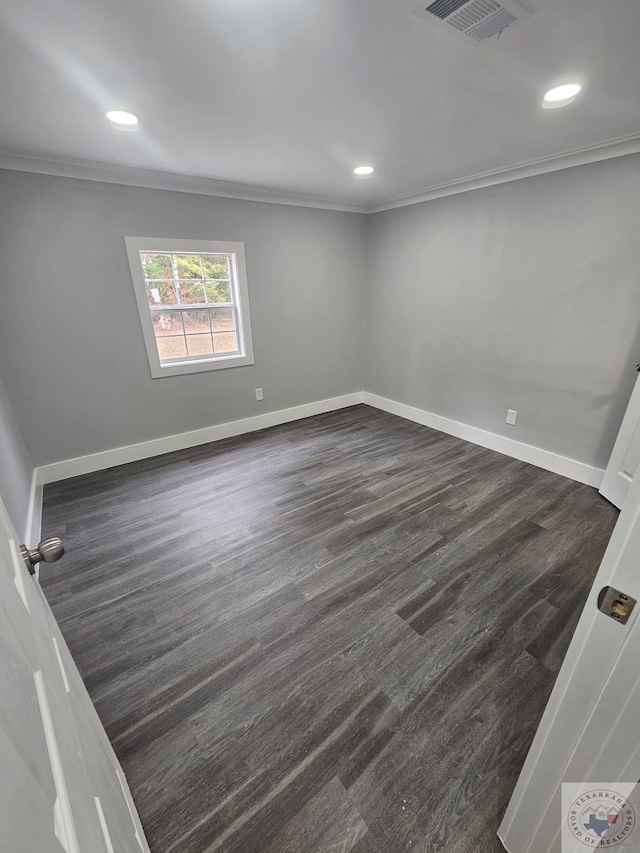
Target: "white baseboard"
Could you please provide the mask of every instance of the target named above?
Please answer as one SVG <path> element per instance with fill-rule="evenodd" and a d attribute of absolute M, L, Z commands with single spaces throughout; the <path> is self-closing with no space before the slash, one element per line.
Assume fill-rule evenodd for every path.
<path fill-rule="evenodd" d="M 589 465 L 553 452 L 506 437 L 411 406 L 364 391 L 361 400 L 366 404 L 404 418 L 427 426 L 561 475 L 576 481 L 598 488 L 604 475 L 604 470 Z"/>
<path fill-rule="evenodd" d="M 362 403 L 488 448 L 588 485 L 598 488 L 604 474 L 603 470 L 552 452 L 365 391 L 353 393 L 226 423 L 44 465 L 35 469 L 29 512 L 29 541 L 37 541 L 39 536 L 43 485 L 111 467 L 251 432 Z"/>
<path fill-rule="evenodd" d="M 148 458 L 179 450 L 204 444 L 332 411 L 362 403 L 362 391 L 314 402 L 200 429 L 57 462 L 42 466 L 36 469 L 36 481 L 39 486 L 123 464 Z"/>

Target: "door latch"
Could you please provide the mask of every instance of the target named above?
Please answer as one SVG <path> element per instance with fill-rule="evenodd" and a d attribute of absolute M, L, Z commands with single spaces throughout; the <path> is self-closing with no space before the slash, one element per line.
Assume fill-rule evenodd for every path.
<path fill-rule="evenodd" d="M 636 603 L 636 599 L 621 592 L 608 585 L 602 589 L 598 597 L 598 609 L 606 615 L 622 624 L 626 623 Z"/>

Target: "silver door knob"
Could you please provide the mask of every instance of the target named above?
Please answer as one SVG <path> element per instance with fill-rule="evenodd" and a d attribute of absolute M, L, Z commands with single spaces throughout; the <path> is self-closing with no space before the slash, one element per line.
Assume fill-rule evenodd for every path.
<path fill-rule="evenodd" d="M 31 575 L 35 572 L 34 567 L 40 562 L 52 563 L 58 560 L 64 555 L 65 551 L 61 539 L 57 537 L 52 537 L 41 541 L 35 549 L 28 549 L 25 545 L 21 545 L 20 551 L 26 565 Z"/>

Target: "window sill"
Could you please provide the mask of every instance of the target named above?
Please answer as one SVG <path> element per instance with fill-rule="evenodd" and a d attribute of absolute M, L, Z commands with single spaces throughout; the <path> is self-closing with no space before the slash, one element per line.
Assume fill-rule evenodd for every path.
<path fill-rule="evenodd" d="M 159 366 L 151 365 L 151 370 L 152 378 L 157 378 L 210 371 L 215 370 L 231 368 L 255 364 L 255 360 L 253 356 L 247 355 L 241 356 L 236 355 L 222 358 L 198 361 L 169 363 Z"/>

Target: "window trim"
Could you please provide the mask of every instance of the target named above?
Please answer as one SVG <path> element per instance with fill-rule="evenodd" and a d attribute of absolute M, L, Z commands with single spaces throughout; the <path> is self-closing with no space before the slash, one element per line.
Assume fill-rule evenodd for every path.
<path fill-rule="evenodd" d="M 152 378 L 158 378 L 255 364 L 252 339 L 248 288 L 244 246 L 244 242 L 198 240 L 173 238 L 152 238 L 124 236 L 134 291 Z M 163 365 L 159 357 L 153 325 L 152 314 L 148 303 L 145 278 L 140 256 L 140 252 L 194 254 L 222 254 L 235 256 L 236 286 L 239 298 L 235 308 L 238 320 L 237 325 L 240 353 L 199 358 L 187 357 Z"/>

